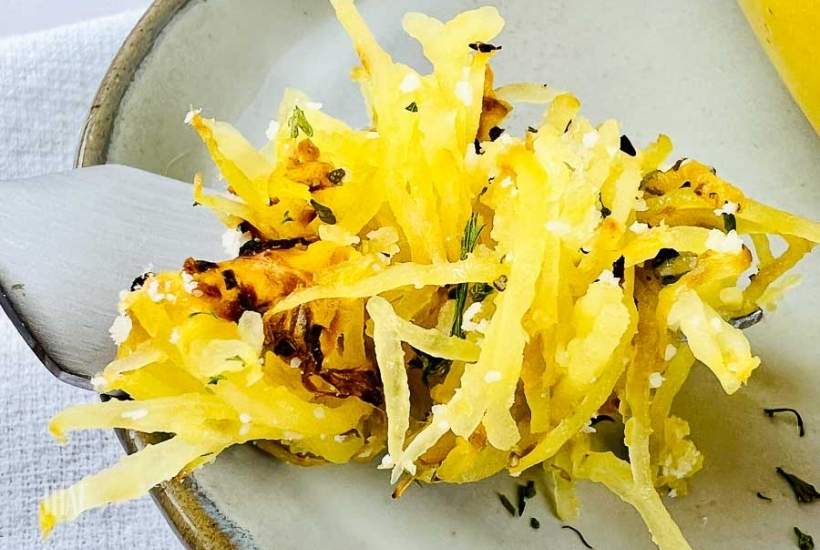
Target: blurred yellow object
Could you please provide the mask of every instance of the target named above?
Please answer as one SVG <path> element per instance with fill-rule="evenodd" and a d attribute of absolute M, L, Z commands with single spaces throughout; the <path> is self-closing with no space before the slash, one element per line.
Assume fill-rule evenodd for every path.
<path fill-rule="evenodd" d="M 793 96 L 813 126 L 816 132 L 820 135 L 820 38 L 820 4 L 815 0 L 738 0 L 741 7 L 760 42 Z"/>

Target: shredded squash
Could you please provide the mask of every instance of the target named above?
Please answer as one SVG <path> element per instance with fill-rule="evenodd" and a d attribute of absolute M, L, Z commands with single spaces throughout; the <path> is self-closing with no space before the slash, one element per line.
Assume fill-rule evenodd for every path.
<path fill-rule="evenodd" d="M 495 8 L 478 8 L 444 22 L 419 14 L 408 14 L 402 23 L 433 65 L 428 75 L 396 62 L 382 49 L 350 0 L 331 1 L 362 63 L 353 70 L 371 115 L 371 127 L 354 130 L 299 92 L 287 90 L 265 145 L 258 150 L 234 128 L 193 111 L 186 120 L 202 140 L 225 180 L 227 194 L 207 191 L 200 176 L 194 183 L 195 204 L 209 208 L 228 226 L 223 240 L 230 257 L 220 262 L 189 258 L 180 271 L 141 275 L 121 297 L 112 335 L 118 345 L 117 357 L 92 380 L 108 401 L 71 407 L 54 417 L 49 430 L 61 442 L 75 429 L 118 428 L 165 434 L 167 439 L 44 499 L 39 509 L 43 533 L 93 507 L 137 497 L 156 485 L 203 465 L 231 445 L 250 442 L 279 459 L 303 465 L 380 460 L 403 493 L 413 481 L 471 483 L 505 470 L 516 476 L 533 466 L 551 484 L 557 515 L 572 520 L 580 510 L 574 482 L 584 479 L 602 483 L 639 511 L 659 548 L 683 550 L 690 547 L 664 506 L 658 491 L 686 492 L 686 482 L 704 464 L 685 420 L 671 414 L 674 399 L 697 360 L 711 370 L 727 395 L 740 391 L 760 362 L 737 323 L 768 308 L 797 280 L 787 272 L 820 240 L 820 225 L 755 202 L 704 164 L 689 159 L 665 165 L 673 145 L 665 135 L 641 149 L 633 146 L 614 119 L 595 125 L 580 114 L 580 101 L 566 91 L 521 83 L 495 87 L 489 63 L 499 52 L 492 43 L 505 24 Z M 590 420 L 606 412 L 624 429 L 628 461 L 602 449 Z M 501 128 L 507 114 L 519 102 L 544 104 L 544 116 L 519 137 Z M 774 234 L 785 238 L 788 248 L 777 256 L 768 242 Z"/>

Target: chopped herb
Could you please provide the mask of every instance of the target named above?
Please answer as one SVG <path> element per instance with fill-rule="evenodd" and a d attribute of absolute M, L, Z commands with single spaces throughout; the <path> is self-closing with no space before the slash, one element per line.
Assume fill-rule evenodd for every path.
<path fill-rule="evenodd" d="M 682 184 L 680 188 L 691 188 L 691 182 L 687 180 Z"/>
<path fill-rule="evenodd" d="M 503 46 L 497 46 L 489 43 L 479 42 L 475 42 L 468 44 L 469 48 L 470 48 L 481 53 L 490 53 L 497 50 L 501 50 Z"/>
<path fill-rule="evenodd" d="M 533 498 L 535 496 L 536 492 L 534 481 L 530 480 L 526 485 L 517 485 L 517 493 L 518 515 L 519 517 L 523 515 L 526 505 L 526 500 Z"/>
<path fill-rule="evenodd" d="M 335 215 L 330 208 L 319 203 L 313 199 L 311 199 L 310 204 L 314 209 L 316 211 L 317 215 L 321 221 L 327 224 L 333 225 L 337 223 Z"/>
<path fill-rule="evenodd" d="M 482 302 L 487 296 L 493 292 L 494 288 L 493 286 L 487 283 L 477 283 L 470 286 L 470 295 L 474 302 Z"/>
<path fill-rule="evenodd" d="M 540 521 L 533 517 L 531 517 L 529 521 L 529 523 L 531 528 L 536 530 L 540 528 Z"/>
<path fill-rule="evenodd" d="M 130 291 L 134 291 L 142 287 L 147 279 L 156 275 L 152 272 L 148 271 L 140 275 L 133 280 L 130 287 Z M 17 285 L 13 285 L 11 289 L 15 289 Z M 19 286 L 22 288 L 22 285 Z"/>
<path fill-rule="evenodd" d="M 528 500 L 532 498 L 536 495 L 536 491 L 535 482 L 531 480 L 529 480 L 526 485 L 525 488 L 525 496 Z"/>
<path fill-rule="evenodd" d="M 226 290 L 230 290 L 235 289 L 238 285 L 234 271 L 230 269 L 222 271 L 221 275 L 222 275 Z"/>
<path fill-rule="evenodd" d="M 406 110 L 413 113 L 418 112 L 418 108 L 417 103 L 413 101 L 405 107 L 405 111 Z"/>
<path fill-rule="evenodd" d="M 728 213 L 722 213 L 722 217 L 723 219 L 725 232 L 729 232 L 736 229 L 736 219 L 734 214 Z"/>
<path fill-rule="evenodd" d="M 764 315 L 763 311 L 760 307 L 745 315 L 732 318 L 727 321 L 734 327 L 740 329 L 746 329 L 756 324 L 762 320 Z"/>
<path fill-rule="evenodd" d="M 495 141 L 497 139 L 503 134 L 505 130 L 502 128 L 497 126 L 493 126 L 489 131 L 488 134 L 491 141 Z"/>
<path fill-rule="evenodd" d="M 333 184 L 337 185 L 341 183 L 347 172 L 342 168 L 338 168 L 329 172 L 327 177 Z"/>
<path fill-rule="evenodd" d="M 506 275 L 502 275 L 492 283 L 494 288 L 500 292 L 503 292 L 506 288 L 506 286 L 508 279 Z"/>
<path fill-rule="evenodd" d="M 465 226 L 464 232 L 461 242 L 461 259 L 465 260 L 475 247 L 481 232 L 484 226 L 478 227 L 478 215 L 473 213 Z M 463 314 L 466 303 L 468 288 L 468 283 L 460 283 L 456 288 L 456 302 L 455 313 L 451 330 L 451 335 L 461 338 L 465 337 L 464 333 L 461 327 L 463 319 Z"/>
<path fill-rule="evenodd" d="M 614 418 L 608 415 L 600 415 L 593 417 L 590 421 L 590 426 L 594 426 L 599 423 L 602 422 L 606 421 L 611 422 L 615 422 Z"/>
<path fill-rule="evenodd" d="M 565 161 L 564 160 L 564 165 L 572 172 L 576 171 L 575 170 L 575 167 L 570 164 L 569 162 Z"/>
<path fill-rule="evenodd" d="M 538 133 L 538 129 L 535 128 L 531 126 L 528 126 L 527 129 L 528 132 L 533 133 Z"/>
<path fill-rule="evenodd" d="M 515 508 L 508 498 L 504 495 L 500 493 L 496 493 L 500 501 L 503 506 L 511 516 L 515 517 L 516 513 Z"/>
<path fill-rule="evenodd" d="M 605 218 L 611 215 L 612 213 L 611 209 L 604 205 L 603 200 L 601 195 L 599 193 L 599 197 L 600 209 L 602 217 Z"/>
<path fill-rule="evenodd" d="M 776 472 L 787 481 L 795 495 L 796 500 L 800 503 L 811 503 L 816 499 L 820 498 L 820 493 L 818 493 L 815 487 L 809 483 L 792 474 L 785 472 L 781 467 L 777 467 Z"/>
<path fill-rule="evenodd" d="M 280 223 L 286 223 L 294 221 L 294 220 L 290 215 L 288 210 L 286 210 L 283 215 L 282 222 Z"/>
<path fill-rule="evenodd" d="M 773 418 L 775 414 L 780 413 L 787 412 L 791 413 L 795 416 L 797 423 L 799 433 L 799 437 L 805 437 L 805 429 L 803 420 L 799 412 L 792 408 L 764 408 L 764 413 L 771 418 Z"/>
<path fill-rule="evenodd" d="M 210 456 L 214 454 L 214 452 L 207 452 L 202 454 L 201 453 L 200 457 L 203 458 Z"/>
<path fill-rule="evenodd" d="M 676 171 L 678 171 L 683 163 L 687 160 L 687 157 L 685 157 L 678 159 L 673 165 L 671 169 L 671 170 Z"/>
<path fill-rule="evenodd" d="M 485 153 L 481 147 L 480 142 L 478 138 L 475 138 L 473 143 L 476 156 L 477 155 L 481 155 Z"/>
<path fill-rule="evenodd" d="M 214 376 L 209 377 L 208 382 L 209 385 L 215 385 L 220 381 L 224 379 L 225 379 L 225 375 L 219 374 Z"/>
<path fill-rule="evenodd" d="M 192 206 L 195 207 L 201 206 L 201 203 L 197 202 L 198 201 L 193 201 Z"/>
<path fill-rule="evenodd" d="M 572 531 L 577 535 L 581 542 L 585 547 L 589 549 L 594 549 L 586 540 L 583 534 L 577 529 L 569 525 L 562 525 L 561 528 L 564 529 L 568 529 Z"/>
<path fill-rule="evenodd" d="M 757 498 L 759 498 L 759 499 L 771 502 L 772 500 L 771 498 L 762 493 L 758 491 L 756 494 Z"/>
<path fill-rule="evenodd" d="M 626 135 L 620 135 L 620 150 L 629 156 L 635 157 L 637 153 L 633 145 L 629 139 Z"/>
<path fill-rule="evenodd" d="M 612 270 L 614 277 L 618 279 L 622 283 L 624 282 L 625 272 L 625 258 L 622 254 L 612 265 Z"/>
<path fill-rule="evenodd" d="M 188 315 L 188 318 L 192 318 L 201 315 L 209 315 L 215 317 L 213 318 L 217 318 L 216 314 L 212 313 L 214 312 L 209 312 L 199 311 L 198 312 L 194 312 Z"/>
<path fill-rule="evenodd" d="M 566 125 L 563 133 L 567 133 L 568 132 L 573 121 L 570 119 L 567 123 L 567 125 Z"/>
<path fill-rule="evenodd" d="M 252 256 L 261 252 L 268 250 L 285 250 L 293 248 L 300 245 L 307 246 L 316 241 L 315 238 L 296 237 L 294 238 L 267 240 L 253 239 L 243 244 L 240 249 L 240 257 Z"/>
<path fill-rule="evenodd" d="M 431 377 L 446 374 L 451 366 L 451 361 L 441 358 L 432 356 L 416 349 L 416 356 L 408 362 L 410 367 L 422 370 L 422 382 L 429 387 L 429 381 Z"/>
<path fill-rule="evenodd" d="M 226 358 L 226 361 L 232 361 L 243 362 L 244 364 L 244 359 L 240 356 L 238 355 L 237 355 L 230 357 Z"/>
<path fill-rule="evenodd" d="M 590 252 L 591 251 L 586 249 L 582 247 L 578 249 L 582 254 L 586 255 L 590 253 Z"/>
<path fill-rule="evenodd" d="M 801 550 L 814 550 L 815 547 L 814 542 L 812 537 L 806 533 L 802 532 L 798 527 L 792 527 L 796 535 L 797 539 L 798 548 Z"/>
<path fill-rule="evenodd" d="M 312 127 L 309 123 L 303 110 L 298 106 L 294 106 L 293 112 L 288 119 L 288 125 L 290 129 L 290 138 L 298 138 L 300 129 L 307 137 L 312 137 L 314 133 Z"/>
<path fill-rule="evenodd" d="M 21 283 L 18 283 L 11 285 L 11 289 L 14 290 L 21 291 L 25 289 L 25 285 Z"/>

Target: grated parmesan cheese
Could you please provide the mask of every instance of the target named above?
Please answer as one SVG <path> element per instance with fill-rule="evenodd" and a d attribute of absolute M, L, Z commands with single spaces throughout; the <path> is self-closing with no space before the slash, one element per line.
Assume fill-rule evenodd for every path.
<path fill-rule="evenodd" d="M 421 85 L 421 81 L 417 74 L 412 73 L 408 73 L 402 80 L 399 86 L 400 91 L 403 93 L 408 93 L 417 90 Z"/>
<path fill-rule="evenodd" d="M 135 409 L 130 411 L 126 411 L 121 413 L 121 417 L 127 419 L 134 420 L 138 420 L 144 418 L 148 415 L 148 410 L 143 408 Z"/>
<path fill-rule="evenodd" d="M 707 249 L 721 253 L 736 254 L 742 251 L 743 243 L 735 230 L 724 233 L 718 229 L 711 229 L 707 237 L 706 244 Z"/>
<path fill-rule="evenodd" d="M 117 316 L 109 329 L 109 334 L 116 345 L 122 344 L 128 337 L 131 331 L 133 324 L 131 318 L 127 313 L 120 314 L 122 315 Z"/>

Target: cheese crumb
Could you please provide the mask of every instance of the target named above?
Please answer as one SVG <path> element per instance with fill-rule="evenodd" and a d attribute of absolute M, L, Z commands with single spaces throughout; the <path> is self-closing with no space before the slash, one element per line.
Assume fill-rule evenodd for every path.
<path fill-rule="evenodd" d="M 295 357 L 290 360 L 289 365 L 291 368 L 298 369 L 300 366 L 302 362 L 300 358 L 296 357 Z"/>
<path fill-rule="evenodd" d="M 592 424 L 592 419 L 590 419 L 586 424 L 586 425 L 581 428 L 581 432 L 586 433 L 596 433 L 596 429 Z"/>
<path fill-rule="evenodd" d="M 169 342 L 172 344 L 176 344 L 179 342 L 180 338 L 180 333 L 178 328 L 174 328 L 171 332 L 169 336 Z"/>
<path fill-rule="evenodd" d="M 399 86 L 400 91 L 403 93 L 408 93 L 416 90 L 420 87 L 421 81 L 419 77 L 414 73 L 409 73 L 404 77 Z"/>
<path fill-rule="evenodd" d="M 95 390 L 99 392 L 106 384 L 106 381 L 103 375 L 95 375 L 89 380 Z"/>
<path fill-rule="evenodd" d="M 183 284 L 183 288 L 185 292 L 189 294 L 193 294 L 198 288 L 198 284 L 190 273 L 183 271 L 181 274 L 181 279 Z"/>
<path fill-rule="evenodd" d="M 334 436 L 334 441 L 338 443 L 342 443 L 346 441 L 347 437 L 345 435 L 339 434 Z"/>
<path fill-rule="evenodd" d="M 599 139 L 599 135 L 597 131 L 593 130 L 592 131 L 585 133 L 582 138 L 582 143 L 585 148 L 589 149 L 593 148 Z"/>
<path fill-rule="evenodd" d="M 314 102 L 310 101 L 312 102 L 308 102 L 305 104 L 305 108 L 311 110 L 320 110 L 323 106 L 323 104 L 319 102 Z"/>
<path fill-rule="evenodd" d="M 251 415 L 247 413 L 244 412 L 239 414 L 239 421 L 243 424 L 247 424 L 251 423 L 252 419 Z"/>
<path fill-rule="evenodd" d="M 549 220 L 545 225 L 545 229 L 550 232 L 560 236 L 570 233 L 571 229 L 570 225 L 565 222 L 561 220 Z"/>
<path fill-rule="evenodd" d="M 395 464 L 392 456 L 388 453 L 383 456 L 377 469 L 391 469 Z"/>
<path fill-rule="evenodd" d="M 499 184 L 501 188 L 506 188 L 510 187 L 513 183 L 512 179 L 509 177 L 505 177 Z"/>
<path fill-rule="evenodd" d="M 472 103 L 473 99 L 473 93 L 472 88 L 469 81 L 465 80 L 461 80 L 456 84 L 455 91 L 456 96 L 464 105 L 469 107 Z"/>
<path fill-rule="evenodd" d="M 122 315 L 117 316 L 109 329 L 109 334 L 116 345 L 122 344 L 128 337 L 131 331 L 133 324 L 131 318 L 127 313 L 120 314 Z"/>
<path fill-rule="evenodd" d="M 485 375 L 483 380 L 487 383 L 494 383 L 499 381 L 502 379 L 502 375 L 500 371 L 494 370 L 489 370 Z"/>
<path fill-rule="evenodd" d="M 669 361 L 673 359 L 677 354 L 678 351 L 676 347 L 672 344 L 668 344 L 666 347 L 664 355 L 664 359 L 665 361 Z"/>
<path fill-rule="evenodd" d="M 725 214 L 730 215 L 735 215 L 738 211 L 738 204 L 734 202 L 730 201 L 725 201 L 722 207 L 714 210 L 714 213 L 719 216 Z"/>
<path fill-rule="evenodd" d="M 644 198 L 637 198 L 635 201 L 634 206 L 634 210 L 638 212 L 643 212 L 648 210 L 648 206 Z"/>
<path fill-rule="evenodd" d="M 265 135 L 268 140 L 274 140 L 280 128 L 280 123 L 276 120 L 271 120 L 265 132 Z"/>
<path fill-rule="evenodd" d="M 228 256 L 231 258 L 235 258 L 239 256 L 240 250 L 242 245 L 251 240 L 251 237 L 249 233 L 244 233 L 236 229 L 229 229 L 224 232 L 221 239 L 223 248 Z"/>
<path fill-rule="evenodd" d="M 717 229 L 712 229 L 709 233 L 705 244 L 708 249 L 721 253 L 738 254 L 742 249 L 743 243 L 735 230 L 725 233 Z"/>
<path fill-rule="evenodd" d="M 159 291 L 159 283 L 156 279 L 152 279 L 145 288 L 146 291 L 149 297 L 153 302 L 158 303 L 162 301 L 165 297 L 165 295 Z"/>
<path fill-rule="evenodd" d="M 316 407 L 313 412 L 314 417 L 318 419 L 324 419 L 326 415 L 325 410 L 321 407 Z"/>
<path fill-rule="evenodd" d="M 202 113 L 202 109 L 192 109 L 190 110 L 189 110 L 184 119 L 184 123 L 187 125 L 191 125 L 194 117 Z"/>
<path fill-rule="evenodd" d="M 303 438 L 303 434 L 296 432 L 287 431 L 283 432 L 283 439 L 288 440 L 299 440 Z"/>
<path fill-rule="evenodd" d="M 321 224 L 318 229 L 318 233 L 321 240 L 330 242 L 344 246 L 348 246 L 357 244 L 361 241 L 359 237 L 347 231 L 338 225 L 331 225 Z"/>
<path fill-rule="evenodd" d="M 138 420 L 144 418 L 148 415 L 148 411 L 145 409 L 133 409 L 135 410 L 127 411 L 121 413 L 121 417 L 127 419 L 134 420 Z"/>
<path fill-rule="evenodd" d="M 649 377 L 649 387 L 652 389 L 656 389 L 660 387 L 665 380 L 664 376 L 657 372 L 652 372 Z"/>
<path fill-rule="evenodd" d="M 676 498 L 678 495 L 676 489 L 670 489 L 668 493 L 668 496 L 671 498 Z"/>
<path fill-rule="evenodd" d="M 647 224 L 637 221 L 636 221 L 630 225 L 629 230 L 634 233 L 639 234 L 645 233 L 650 228 Z"/>

